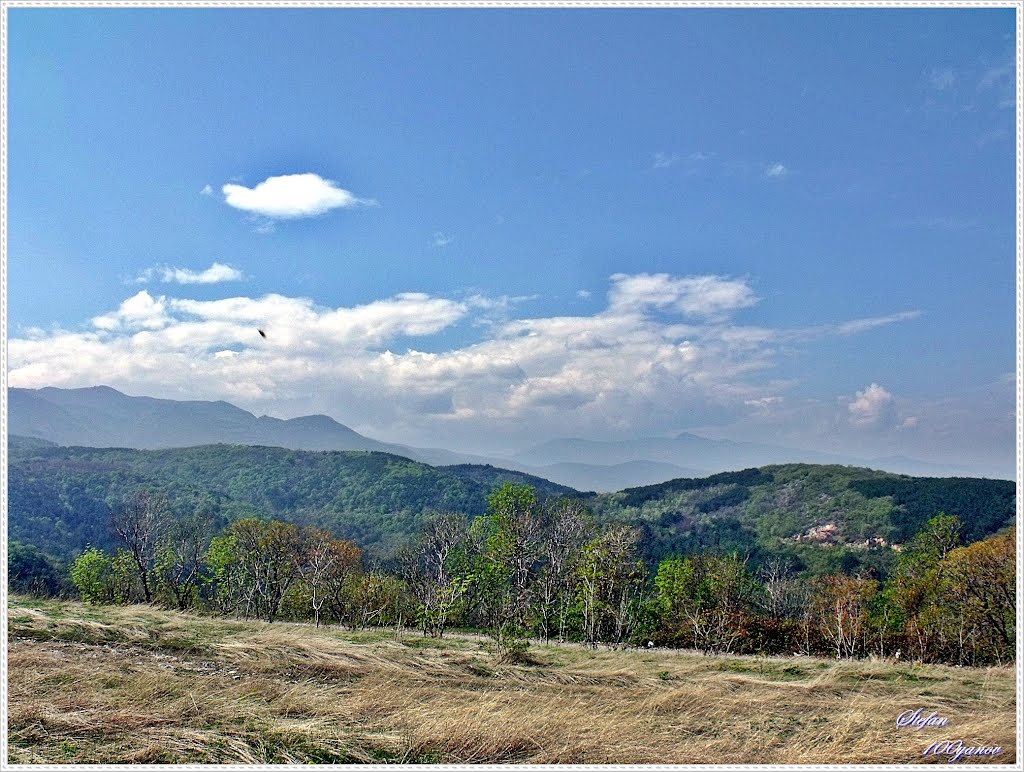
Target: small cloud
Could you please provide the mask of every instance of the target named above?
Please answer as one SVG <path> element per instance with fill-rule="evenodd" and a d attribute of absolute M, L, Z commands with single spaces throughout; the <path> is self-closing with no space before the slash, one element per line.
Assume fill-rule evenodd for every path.
<path fill-rule="evenodd" d="M 200 190 L 200 194 L 206 196 L 210 196 L 214 193 L 212 186 L 207 184 Z"/>
<path fill-rule="evenodd" d="M 443 232 L 436 232 L 432 239 L 433 246 L 440 248 L 448 245 L 453 241 L 453 237 Z"/>
<path fill-rule="evenodd" d="M 944 68 L 933 68 L 928 74 L 928 79 L 932 88 L 937 91 L 943 91 L 953 87 L 956 83 L 956 75 L 952 67 L 946 67 Z"/>
<path fill-rule="evenodd" d="M 707 153 L 699 151 L 692 153 L 688 156 L 688 160 L 697 162 L 701 162 L 709 160 L 714 156 L 714 153 Z"/>
<path fill-rule="evenodd" d="M 222 188 L 226 203 L 232 207 L 271 219 L 293 219 L 317 216 L 337 208 L 349 208 L 359 205 L 374 205 L 374 201 L 358 198 L 352 193 L 339 187 L 334 181 L 325 179 L 314 173 L 305 173 L 270 177 L 251 188 L 231 183 L 225 184 Z"/>
<path fill-rule="evenodd" d="M 156 330 L 164 327 L 172 321 L 166 312 L 166 302 L 163 297 L 153 298 L 147 291 L 143 290 L 122 302 L 117 311 L 95 317 L 91 321 L 94 327 L 100 330 L 110 332 L 121 330 Z"/>
<path fill-rule="evenodd" d="M 766 176 L 774 178 L 781 178 L 787 175 L 789 171 L 786 166 L 781 163 L 776 163 L 770 167 L 765 171 Z"/>
<path fill-rule="evenodd" d="M 754 399 L 744 400 L 744 404 L 748 406 L 759 410 L 766 411 L 779 404 L 783 401 L 781 397 L 773 396 Z"/>
<path fill-rule="evenodd" d="M 1014 59 L 1008 55 L 1003 62 L 987 68 L 982 74 L 976 87 L 979 93 L 991 92 L 999 109 L 1008 109 L 1016 107 L 1016 65 Z"/>
<path fill-rule="evenodd" d="M 894 401 L 893 395 L 880 385 L 873 383 L 863 390 L 856 392 L 855 398 L 847 407 L 849 414 L 849 424 L 855 428 L 870 428 L 880 425 L 891 411 Z"/>
<path fill-rule="evenodd" d="M 899 424 L 898 428 L 902 430 L 914 429 L 918 426 L 919 422 L 919 416 L 908 416 Z"/>
<path fill-rule="evenodd" d="M 978 136 L 976 143 L 980 149 L 991 143 L 1006 139 L 1010 137 L 1010 131 L 1005 127 L 997 127 L 985 132 Z"/>
<path fill-rule="evenodd" d="M 164 283 L 193 284 L 209 284 L 241 280 L 244 276 L 241 271 L 225 264 L 214 262 L 210 267 L 202 271 L 195 271 L 188 269 L 165 266 L 160 266 L 147 269 L 136 279 L 136 283 L 147 283 L 155 279 Z"/>
<path fill-rule="evenodd" d="M 921 317 L 921 311 L 915 310 L 885 316 L 856 319 L 838 325 L 836 329 L 839 334 L 844 335 L 850 335 L 862 332 L 879 327 L 907 320 L 915 319 Z"/>
<path fill-rule="evenodd" d="M 656 152 L 653 157 L 653 163 L 652 168 L 659 169 L 668 168 L 679 162 L 681 158 L 678 154 L 674 153 Z"/>
<path fill-rule="evenodd" d="M 586 300 L 591 297 L 591 291 L 584 289 L 579 289 L 576 294 L 578 298 Z"/>
<path fill-rule="evenodd" d="M 758 299 L 745 280 L 713 275 L 675 277 L 664 273 L 654 274 L 641 273 L 632 275 L 615 274 L 610 277 L 612 286 L 608 293 L 610 309 L 616 312 L 631 313 L 651 308 L 668 310 L 672 309 L 685 315 L 717 320 L 725 318 L 733 311 L 754 305 Z"/>
<path fill-rule="evenodd" d="M 983 91 L 1002 84 L 1011 79 L 1014 72 L 1014 67 L 1011 61 L 988 69 L 983 74 L 977 85 L 978 91 Z"/>

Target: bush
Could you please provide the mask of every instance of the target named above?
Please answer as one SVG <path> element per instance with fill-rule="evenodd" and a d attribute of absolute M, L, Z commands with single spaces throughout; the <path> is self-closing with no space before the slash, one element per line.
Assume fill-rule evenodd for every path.
<path fill-rule="evenodd" d="M 70 570 L 71 578 L 83 601 L 88 604 L 92 605 L 113 603 L 115 598 L 115 583 L 111 557 L 102 550 L 94 547 L 89 547 L 74 560 Z"/>

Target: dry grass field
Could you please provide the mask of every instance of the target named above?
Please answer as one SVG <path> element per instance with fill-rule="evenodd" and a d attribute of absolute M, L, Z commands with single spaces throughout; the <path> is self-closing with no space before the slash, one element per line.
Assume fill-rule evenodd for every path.
<path fill-rule="evenodd" d="M 500 665 L 484 641 L 463 637 L 429 640 L 407 633 L 397 640 L 394 631 L 352 632 L 335 628 L 236 621 L 185 615 L 143 606 L 100 608 L 14 596 L 9 601 L 9 763 L 360 763 L 948 763 L 948 757 L 922 756 L 930 743 L 947 739 L 1004 748 L 1000 756 L 962 759 L 960 763 L 1015 763 L 1015 686 L 1013 668 L 974 669 L 877 662 L 837 662 L 807 658 L 705 657 L 691 652 L 590 650 L 576 646 L 531 646 L 531 664 Z M 945 728 L 898 729 L 896 715 L 917 707 L 950 719 Z"/>

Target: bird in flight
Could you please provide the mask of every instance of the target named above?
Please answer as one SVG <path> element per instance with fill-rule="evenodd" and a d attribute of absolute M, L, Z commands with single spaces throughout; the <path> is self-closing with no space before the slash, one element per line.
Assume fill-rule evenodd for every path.
<path fill-rule="evenodd" d="M 259 329 L 258 327 L 258 332 L 262 338 L 266 338 L 267 337 L 266 334 L 263 329 Z"/>

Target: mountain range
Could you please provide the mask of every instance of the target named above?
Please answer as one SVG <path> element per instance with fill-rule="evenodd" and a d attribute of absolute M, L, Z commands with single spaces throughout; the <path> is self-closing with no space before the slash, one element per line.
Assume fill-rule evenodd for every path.
<path fill-rule="evenodd" d="M 674 437 L 611 441 L 598 441 L 574 438 L 553 440 L 507 456 L 484 456 L 437 448 L 419 448 L 373 440 L 323 414 L 284 419 L 256 415 L 223 401 L 182 401 L 127 395 L 107 386 L 70 389 L 48 387 L 35 390 L 14 388 L 8 390 L 9 433 L 42 439 L 64 446 L 158 449 L 216 444 L 256 445 L 303 450 L 360 450 L 390 453 L 435 466 L 459 464 L 488 464 L 540 477 L 579 490 L 607 492 L 683 477 L 697 477 L 771 464 L 804 463 L 856 465 L 921 476 L 966 476 L 970 470 L 899 457 L 872 460 L 764 444 L 709 439 L 685 432 Z"/>

